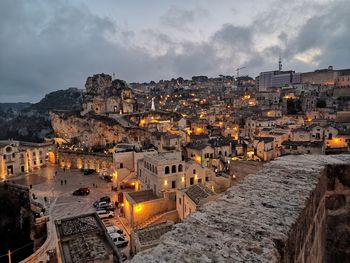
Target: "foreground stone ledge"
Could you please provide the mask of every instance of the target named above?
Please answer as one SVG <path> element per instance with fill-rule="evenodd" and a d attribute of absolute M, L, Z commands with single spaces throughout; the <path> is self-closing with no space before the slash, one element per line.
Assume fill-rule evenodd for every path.
<path fill-rule="evenodd" d="M 318 262 L 323 255 L 326 211 L 325 196 L 329 183 L 325 171 L 333 169 L 329 165 L 350 164 L 350 155 L 335 155 L 331 156 L 317 155 L 306 155 L 304 156 L 285 156 L 265 165 L 264 169 L 253 175 L 248 176 L 245 180 L 230 188 L 215 201 L 204 206 L 182 223 L 176 225 L 174 229 L 163 236 L 159 245 L 136 255 L 131 262 L 259 262 Z"/>

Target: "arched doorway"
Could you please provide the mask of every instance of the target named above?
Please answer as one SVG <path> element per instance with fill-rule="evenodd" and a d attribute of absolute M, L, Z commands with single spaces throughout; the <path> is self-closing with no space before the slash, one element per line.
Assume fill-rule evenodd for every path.
<path fill-rule="evenodd" d="M 54 151 L 48 151 L 46 155 L 46 161 L 52 164 L 56 164 L 56 155 Z"/>

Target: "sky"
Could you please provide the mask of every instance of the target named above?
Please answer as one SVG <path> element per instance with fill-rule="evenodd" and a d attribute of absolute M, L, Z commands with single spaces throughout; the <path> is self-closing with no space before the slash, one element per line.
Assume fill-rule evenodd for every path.
<path fill-rule="evenodd" d="M 37 0 L 0 0 L 0 102 L 38 101 L 51 91 L 73 87 L 83 88 L 87 77 L 97 73 L 115 74 L 117 78 L 130 82 L 147 82 L 180 77 L 189 78 L 195 75 L 204 75 L 215 77 L 222 74 L 235 76 L 237 67 L 245 67 L 239 74 L 255 77 L 262 71 L 274 70 L 278 69 L 278 57 L 282 56 L 283 70 L 310 71 L 331 65 L 337 69 L 350 67 L 350 0 L 296 0 L 292 1 L 278 0 L 140 0 L 59 0 L 52 1 Z"/>

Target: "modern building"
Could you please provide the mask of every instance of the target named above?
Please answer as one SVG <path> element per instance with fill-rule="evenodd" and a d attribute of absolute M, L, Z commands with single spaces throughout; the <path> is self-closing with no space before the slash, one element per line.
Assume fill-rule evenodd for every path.
<path fill-rule="evenodd" d="M 330 66 L 326 69 L 319 69 L 312 72 L 306 72 L 301 74 L 301 83 L 306 83 L 320 85 L 328 85 L 333 86 L 337 77 L 338 73 L 336 70 L 334 70 L 332 66 Z"/>

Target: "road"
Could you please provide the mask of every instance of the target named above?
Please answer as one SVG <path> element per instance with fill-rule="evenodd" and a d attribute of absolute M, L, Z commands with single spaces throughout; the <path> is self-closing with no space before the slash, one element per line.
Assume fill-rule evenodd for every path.
<path fill-rule="evenodd" d="M 58 167 L 59 166 L 49 165 L 38 170 L 33 173 L 20 178 L 15 179 L 16 183 L 29 186 L 31 185 L 32 187 L 31 193 L 34 193 L 38 198 L 37 200 L 46 205 L 46 213 L 50 215 L 50 231 L 55 231 L 54 224 L 55 220 L 96 211 L 92 204 L 101 197 L 106 195 L 110 196 L 113 202 L 117 200 L 118 193 L 111 189 L 112 184 L 100 179 L 97 174 L 85 175 L 81 172 L 77 170 L 63 170 Z M 90 194 L 87 196 L 72 196 L 73 191 L 81 187 L 90 187 Z M 115 225 L 127 232 L 116 216 L 115 218 L 111 219 L 103 220 L 106 226 Z M 56 234 L 53 232 L 53 239 L 48 242 L 52 248 L 56 242 Z M 120 250 L 127 255 L 129 255 L 129 246 Z M 47 198 L 47 202 L 43 201 L 45 196 Z M 119 211 L 118 209 L 114 212 L 118 215 Z M 127 235 L 129 241 L 131 237 Z M 57 170 L 57 176 L 54 175 Z"/>

